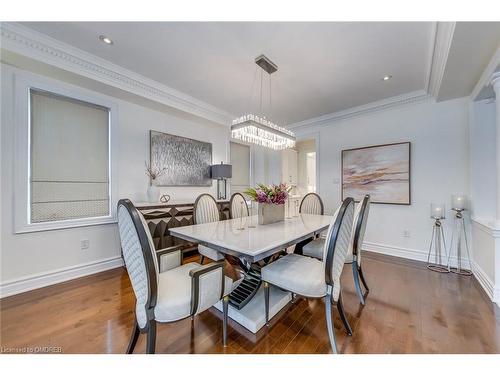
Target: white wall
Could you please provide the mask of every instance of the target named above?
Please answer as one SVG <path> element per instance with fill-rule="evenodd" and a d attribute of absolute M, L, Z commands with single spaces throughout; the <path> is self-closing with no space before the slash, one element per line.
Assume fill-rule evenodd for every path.
<path fill-rule="evenodd" d="M 319 153 L 319 172 L 320 176 L 319 191 L 325 203 L 327 213 L 331 213 L 340 203 L 340 176 L 341 150 L 365 146 L 407 141 L 411 141 L 411 206 L 372 204 L 366 234 L 366 245 L 372 250 L 421 260 L 426 258 L 433 221 L 429 218 L 430 202 L 444 202 L 449 211 L 452 193 L 464 193 L 469 195 L 468 135 L 468 103 L 466 97 L 440 103 L 435 103 L 430 101 L 412 104 L 310 128 L 299 133 L 303 138 L 308 133 L 320 132 Z M 445 224 L 446 236 L 450 237 L 451 219 L 449 214 Z M 410 231 L 410 238 L 402 236 L 405 229 Z"/>
<path fill-rule="evenodd" d="M 470 119 L 470 163 L 471 185 L 471 215 L 479 220 L 488 221 L 494 221 L 496 213 L 496 175 L 494 172 L 496 169 L 496 143 L 495 138 L 496 130 L 495 103 L 490 101 L 471 102 Z"/>
<path fill-rule="evenodd" d="M 106 262 L 111 266 L 119 263 L 108 262 L 119 257 L 120 251 L 116 224 L 13 235 L 13 198 L 15 191 L 13 184 L 14 147 L 14 99 L 13 74 L 11 69 L 2 64 L 1 170 L 1 270 L 0 281 L 4 290 L 6 286 L 12 286 L 14 282 L 42 274 L 48 274 L 63 269 L 68 270 L 82 265 Z M 119 154 L 114 156 L 118 158 L 119 170 L 118 182 L 120 199 L 126 197 L 136 201 L 145 201 L 148 179 L 144 172 L 144 161 L 149 159 L 149 129 L 155 130 L 206 141 L 213 144 L 213 162 L 228 161 L 229 129 L 195 117 L 184 115 L 175 110 L 170 110 L 165 106 L 162 111 L 156 110 L 114 97 L 112 100 L 118 105 L 118 126 Z M 175 200 L 194 199 L 199 194 L 205 192 L 216 194 L 216 187 L 214 183 L 212 188 L 162 188 L 162 192 L 168 193 Z M 80 251 L 80 242 L 83 238 L 90 240 L 90 249 Z"/>
<path fill-rule="evenodd" d="M 500 234 L 494 223 L 496 216 L 496 177 L 499 172 L 496 166 L 496 110 L 494 101 L 489 100 L 470 103 L 470 158 L 471 190 L 472 240 L 473 257 L 475 264 L 475 272 L 478 279 L 490 297 L 500 305 Z"/>

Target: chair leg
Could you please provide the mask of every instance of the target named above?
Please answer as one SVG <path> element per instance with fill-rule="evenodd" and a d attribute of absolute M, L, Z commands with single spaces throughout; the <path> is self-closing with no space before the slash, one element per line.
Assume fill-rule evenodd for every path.
<path fill-rule="evenodd" d="M 270 324 L 269 323 L 269 297 L 270 299 L 269 292 L 269 285 L 268 283 L 264 281 L 264 285 L 265 301 L 265 313 L 266 325 Z"/>
<path fill-rule="evenodd" d="M 226 347 L 227 345 L 227 328 L 228 314 L 228 310 L 229 296 L 225 296 L 223 299 L 223 346 Z"/>
<path fill-rule="evenodd" d="M 365 302 L 363 294 L 360 285 L 358 270 L 357 262 L 353 261 L 351 265 L 352 265 L 352 270 L 354 283 L 355 285 L 356 293 L 362 305 L 365 305 Z"/>
<path fill-rule="evenodd" d="M 200 263 L 202 266 L 204 262 L 204 258 L 206 258 L 202 255 L 200 255 Z"/>
<path fill-rule="evenodd" d="M 126 353 L 127 354 L 132 354 L 136 345 L 140 332 L 138 324 L 136 319 L 134 319 L 134 326 L 132 332 L 132 333 L 128 346 Z"/>
<path fill-rule="evenodd" d="M 156 332 L 156 322 L 154 321 L 150 321 L 148 330 L 147 335 L 147 342 L 146 353 L 149 354 L 154 354 L 155 352 Z"/>
<path fill-rule="evenodd" d="M 329 339 L 333 353 L 337 355 L 337 347 L 334 333 L 334 329 L 332 317 L 332 310 L 331 295 L 327 294 L 324 299 L 325 305 L 326 318 L 328 334 L 329 335 Z"/>
<path fill-rule="evenodd" d="M 342 294 L 339 294 L 339 298 L 336 304 L 337 310 L 338 308 L 339 314 L 340 316 L 344 326 L 349 336 L 352 336 L 352 330 L 350 326 L 346 316 L 344 310 L 342 302 Z"/>
<path fill-rule="evenodd" d="M 360 264 L 358 268 L 360 278 L 362 283 L 365 288 L 367 292 L 369 292 L 369 288 L 364 277 L 364 275 Z"/>

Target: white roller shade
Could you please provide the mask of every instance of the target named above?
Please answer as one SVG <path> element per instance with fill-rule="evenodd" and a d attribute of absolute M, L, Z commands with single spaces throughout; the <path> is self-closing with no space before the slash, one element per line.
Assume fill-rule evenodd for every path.
<path fill-rule="evenodd" d="M 77 100 L 57 95 L 31 89 L 30 94 L 31 128 L 31 166 L 30 170 L 31 218 L 32 223 L 92 217 L 108 216 L 110 214 L 109 193 L 109 109 Z"/>

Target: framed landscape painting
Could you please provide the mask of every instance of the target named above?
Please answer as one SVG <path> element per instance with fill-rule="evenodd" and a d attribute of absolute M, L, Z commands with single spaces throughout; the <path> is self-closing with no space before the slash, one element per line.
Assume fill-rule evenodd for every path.
<path fill-rule="evenodd" d="M 360 201 L 366 194 L 370 195 L 372 203 L 392 204 L 407 205 L 411 205 L 410 172 L 410 154 L 411 146 L 410 142 L 398 143 L 374 146 L 346 150 L 342 150 L 342 200 L 347 197 L 352 197 L 356 201 Z"/>

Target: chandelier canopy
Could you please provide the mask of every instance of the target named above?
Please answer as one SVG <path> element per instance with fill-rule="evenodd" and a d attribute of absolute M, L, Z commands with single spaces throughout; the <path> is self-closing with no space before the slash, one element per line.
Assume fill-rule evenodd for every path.
<path fill-rule="evenodd" d="M 248 114 L 233 120 L 231 128 L 231 134 L 232 138 L 266 147 L 275 150 L 282 150 L 288 148 L 294 147 L 296 139 L 294 133 L 283 127 L 281 127 L 266 119 L 266 117 L 252 114 Z M 255 59 L 255 63 L 261 68 L 269 74 L 269 80 L 272 74 L 278 70 L 277 65 L 275 64 L 265 56 L 261 55 Z M 261 72 L 260 108 L 262 113 L 262 70 Z M 269 96 L 271 104 L 271 80 L 270 83 L 270 91 Z"/>

